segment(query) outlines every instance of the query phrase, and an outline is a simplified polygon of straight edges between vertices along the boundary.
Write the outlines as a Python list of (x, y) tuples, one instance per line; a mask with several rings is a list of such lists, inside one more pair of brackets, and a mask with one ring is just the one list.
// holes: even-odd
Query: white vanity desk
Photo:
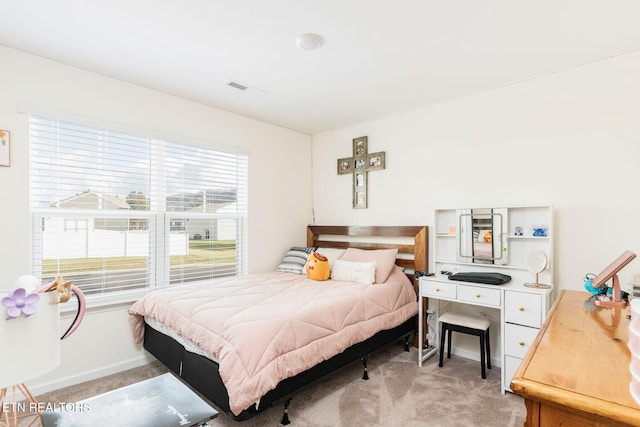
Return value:
[[(441, 301), (450, 301), (484, 307), (494, 308), (500, 310), (500, 355), (502, 363), (501, 392), (511, 391), (509, 387), (511, 380), (536, 336), (551, 306), (553, 298), (553, 289), (528, 288), (520, 282), (511, 281), (502, 285), (489, 285), (449, 280), (447, 276), (419, 277), (419, 329), (418, 364), (422, 367), (422, 362), (439, 351), (440, 329), (438, 323)], [(428, 316), (434, 320), (429, 322), (435, 330), (435, 337), (429, 347), (425, 349), (423, 325), (423, 311), (426, 297), (430, 300), (429, 308), (433, 313)], [(492, 354), (497, 354), (497, 349), (492, 349)], [(496, 324), (490, 327), (495, 330)]]
[[(493, 344), (499, 339), (499, 345), (493, 345), (491, 351), (494, 360), (499, 357), (501, 368), (501, 392), (510, 391), (510, 383), (512, 378), (537, 334), (553, 302), (553, 289), (525, 287), (524, 282), (553, 284), (553, 214), (551, 206), (515, 206), (486, 208), (439, 209), (435, 210), (434, 257), (433, 272), (492, 272), (505, 274), (512, 277), (511, 281), (502, 285), (490, 285), (449, 280), (447, 275), (419, 277), (419, 366), (427, 358), (437, 353), (440, 340), (440, 328), (438, 322), (440, 311), (452, 310), (448, 305), (466, 304), (455, 308), (478, 315), (483, 312), (492, 321), (490, 332)], [(470, 336), (458, 336), (453, 350), (468, 357), (479, 357), (479, 343), (471, 347), (472, 340)], [(530, 272), (531, 254), (543, 252), (547, 261), (546, 267), (539, 266), (540, 275)], [(426, 323), (429, 331), (423, 331), (424, 301), (429, 300)], [(425, 348), (425, 335), (430, 346)], [(482, 310), (486, 306), (493, 310)]]

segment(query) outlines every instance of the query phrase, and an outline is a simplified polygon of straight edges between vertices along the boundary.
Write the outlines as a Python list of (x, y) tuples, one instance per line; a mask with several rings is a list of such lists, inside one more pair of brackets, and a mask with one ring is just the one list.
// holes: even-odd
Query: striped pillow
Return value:
[(277, 271), (298, 274), (307, 274), (303, 270), (309, 255), (314, 252), (315, 248), (313, 247), (294, 247), (296, 246), (290, 248), (277, 268)]

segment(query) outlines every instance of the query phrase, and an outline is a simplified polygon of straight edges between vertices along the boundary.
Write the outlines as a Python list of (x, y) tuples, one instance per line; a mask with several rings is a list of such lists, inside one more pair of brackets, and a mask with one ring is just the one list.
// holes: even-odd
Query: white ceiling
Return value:
[[(329, 130), (474, 93), (616, 55), (640, 49), (640, 0), (627, 0), (277, 0), (0, 0), (0, 44), (115, 78), (309, 134)], [(302, 51), (295, 45), (296, 36), (308, 32), (320, 34), (326, 42), (318, 51)], [(262, 96), (254, 91), (240, 91), (225, 85), (231, 78), (268, 93)]]

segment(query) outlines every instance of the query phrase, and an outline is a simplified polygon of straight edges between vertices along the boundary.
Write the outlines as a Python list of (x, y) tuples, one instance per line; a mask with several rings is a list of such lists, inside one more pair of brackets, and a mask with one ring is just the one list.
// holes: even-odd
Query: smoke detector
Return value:
[(297, 46), (303, 50), (310, 51), (315, 50), (321, 47), (323, 43), (323, 39), (320, 35), (311, 33), (304, 33), (296, 38), (296, 42)]

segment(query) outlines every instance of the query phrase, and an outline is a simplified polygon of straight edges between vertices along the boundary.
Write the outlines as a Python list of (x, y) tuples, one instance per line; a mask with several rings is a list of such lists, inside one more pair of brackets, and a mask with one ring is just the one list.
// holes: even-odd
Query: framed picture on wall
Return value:
[(0, 166), (6, 166), (6, 167), (10, 166), (10, 132), (7, 130), (0, 130)]

